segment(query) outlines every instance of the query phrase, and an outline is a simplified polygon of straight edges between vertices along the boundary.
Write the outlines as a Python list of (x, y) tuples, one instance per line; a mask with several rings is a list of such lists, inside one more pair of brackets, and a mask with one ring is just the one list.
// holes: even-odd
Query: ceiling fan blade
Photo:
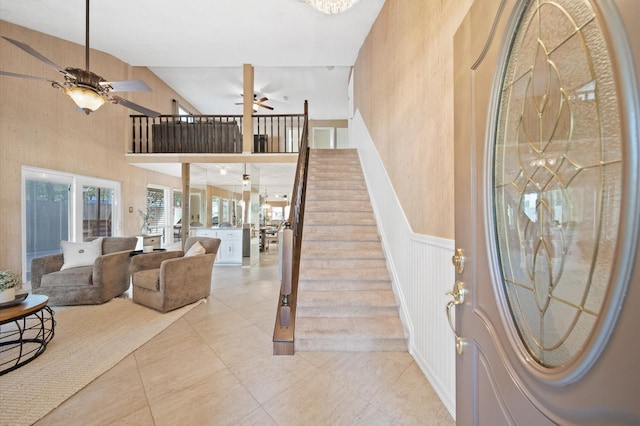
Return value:
[(264, 97), (258, 100), (257, 101), (259, 104), (268, 100), (268, 98), (266, 97)]
[(55, 85), (61, 86), (61, 84), (53, 80), (51, 80), (46, 78), (33, 76), (22, 74), (15, 73), (4, 71), (0, 71), (0, 75), (2, 75), (12, 77), (22, 78), (49, 82)]
[(149, 92), (153, 90), (143, 81), (135, 79), (137, 80), (112, 81), (110, 82), (101, 82), (100, 85), (105, 86), (110, 86), (111, 88), (110, 92), (138, 91), (147, 91)]
[(111, 102), (121, 105), (139, 112), (147, 116), (152, 117), (159, 117), (160, 113), (157, 112), (137, 104), (120, 97), (116, 96), (111, 96)]
[(76, 78), (70, 74), (64, 69), (59, 66), (35, 50), (26, 44), (16, 40), (3, 36), (1, 37), (6, 40), (48, 65), (64, 75), (72, 78)]
[(274, 110), (274, 108), (268, 105), (262, 104), (257, 104), (261, 107), (269, 110)]

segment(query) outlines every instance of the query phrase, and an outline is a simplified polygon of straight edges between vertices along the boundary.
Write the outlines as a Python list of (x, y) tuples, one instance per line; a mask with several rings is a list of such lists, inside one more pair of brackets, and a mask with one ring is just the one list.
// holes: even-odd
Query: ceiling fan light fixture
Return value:
[(359, 0), (306, 0), (304, 1), (322, 12), (326, 14), (334, 14), (343, 12), (355, 5)]
[(91, 89), (78, 86), (74, 87), (65, 87), (63, 92), (73, 100), (75, 104), (87, 114), (95, 111), (107, 102), (107, 98), (104, 96)]

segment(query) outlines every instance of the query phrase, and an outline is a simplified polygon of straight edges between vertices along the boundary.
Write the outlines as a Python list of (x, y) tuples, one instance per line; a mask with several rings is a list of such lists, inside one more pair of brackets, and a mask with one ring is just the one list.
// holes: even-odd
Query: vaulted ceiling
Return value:
[[(242, 114), (242, 106), (234, 104), (242, 100), (242, 66), (246, 63), (254, 65), (254, 88), (259, 97), (266, 96), (277, 114), (301, 113), (305, 99), (309, 101), (309, 114), (311, 119), (345, 119), (349, 117), (347, 94), (348, 78), (360, 48), (385, 0), (361, 0), (350, 9), (340, 14), (326, 15), (301, 0), (114, 0), (105, 1), (92, 0), (90, 4), (90, 48), (106, 52), (131, 65), (147, 67), (203, 114)], [(79, 44), (85, 45), (85, 0), (0, 0), (0, 19)], [(296, 165), (278, 165), (261, 164), (261, 193), (268, 191), (270, 197), (290, 193)], [(200, 164), (215, 181), (214, 185), (231, 190), (239, 187), (242, 173), (241, 164), (227, 165), (228, 173), (224, 176), (219, 174), (220, 164)], [(175, 164), (145, 164), (140, 166), (180, 177), (180, 167)], [(0, 38), (0, 48), (15, 48)]]
[[(249, 63), (255, 67), (255, 91), (260, 97), (267, 96), (276, 113), (300, 113), (305, 99), (309, 100), (311, 119), (347, 119), (347, 88), (350, 69), (355, 62), (360, 48), (385, 0), (361, 0), (342, 14), (326, 15), (301, 0), (164, 0), (92, 0), (90, 7), (90, 47), (110, 54), (134, 66), (148, 67), (203, 114), (241, 114), (241, 106), (233, 105), (241, 100), (242, 86), (242, 64)], [(0, 0), (0, 19), (83, 45), (85, 41), (85, 0)]]

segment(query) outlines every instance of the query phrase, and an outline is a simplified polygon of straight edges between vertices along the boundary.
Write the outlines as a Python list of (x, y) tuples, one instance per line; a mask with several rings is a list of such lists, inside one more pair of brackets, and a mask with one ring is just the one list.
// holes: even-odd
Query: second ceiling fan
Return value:
[[(274, 108), (264, 103), (264, 102), (268, 101), (268, 97), (262, 97), (261, 99), (257, 99), (257, 95), (255, 94), (254, 93), (253, 102), (253, 110), (254, 112), (258, 112), (259, 108), (264, 108), (270, 110), (274, 110)], [(236, 105), (241, 105), (244, 103), (242, 102), (237, 102)]]

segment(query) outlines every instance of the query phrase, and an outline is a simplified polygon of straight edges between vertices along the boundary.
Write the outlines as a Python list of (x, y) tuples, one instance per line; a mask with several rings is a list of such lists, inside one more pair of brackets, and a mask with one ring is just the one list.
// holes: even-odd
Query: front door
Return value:
[(640, 257), (638, 245), (640, 223), (639, 148), (640, 104), (638, 90), (640, 63), (640, 3), (636, 0), (479, 0), (474, 3), (454, 38), (455, 102), (455, 190), (456, 280), (447, 312), (457, 337), (457, 423), (463, 425), (640, 424), (640, 342)]

